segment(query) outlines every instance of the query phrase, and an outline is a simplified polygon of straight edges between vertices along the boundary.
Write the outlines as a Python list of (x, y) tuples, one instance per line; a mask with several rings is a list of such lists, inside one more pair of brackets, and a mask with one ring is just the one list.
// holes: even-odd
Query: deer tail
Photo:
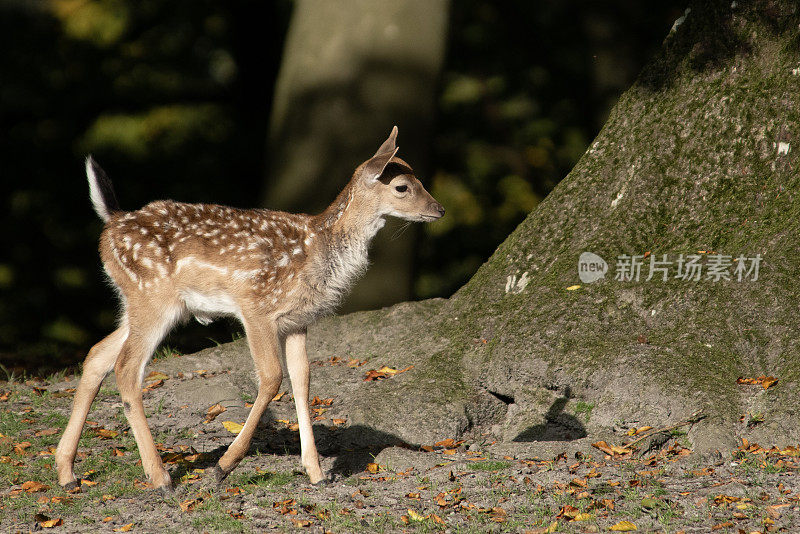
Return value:
[(86, 159), (86, 172), (89, 185), (91, 201), (96, 212), (103, 221), (107, 222), (112, 214), (120, 209), (111, 181), (103, 169), (97, 163), (90, 154)]

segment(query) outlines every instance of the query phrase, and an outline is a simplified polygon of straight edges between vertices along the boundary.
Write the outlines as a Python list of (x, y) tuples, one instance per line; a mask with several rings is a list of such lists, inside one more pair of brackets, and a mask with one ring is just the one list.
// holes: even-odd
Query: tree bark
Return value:
[[(443, 60), (449, 7), (448, 0), (351, 0), (332, 2), (317, 0), (299, 0), (296, 5), (290, 25), (284, 56), (277, 82), (268, 140), (269, 165), (263, 205), (291, 211), (320, 211), (331, 202), (349, 179), (356, 166), (373, 154), (395, 124), (399, 127), (399, 155), (413, 166), (422, 180), (426, 181), (428, 154), (432, 137), (435, 91)], [(354, 289), (345, 306), (347, 310), (372, 308), (407, 300), (411, 295), (411, 273), (414, 254), (415, 230), (396, 238), (398, 224), (393, 224), (382, 231), (373, 246), (371, 270)]]

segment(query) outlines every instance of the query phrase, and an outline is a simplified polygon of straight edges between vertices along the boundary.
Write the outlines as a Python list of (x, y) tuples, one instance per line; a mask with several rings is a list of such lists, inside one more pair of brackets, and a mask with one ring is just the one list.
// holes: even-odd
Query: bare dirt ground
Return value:
[(207, 476), (246, 416), (253, 384), (242, 377), (246, 371), (224, 366), (210, 353), (159, 359), (145, 382), (145, 402), (152, 430), (174, 479), (174, 494), (166, 498), (147, 487), (112, 378), (107, 379), (93, 407), (79, 449), (76, 472), (82, 479), (81, 492), (67, 493), (56, 482), (52, 455), (69, 412), (75, 377), (54, 376), (47, 379), (18, 379), (0, 383), (0, 532), (47, 530), (58, 532), (445, 532), (599, 532), (603, 531), (676, 532), (800, 532), (800, 484), (797, 447), (768, 448), (749, 443), (701, 457), (693, 452), (682, 427), (643, 440), (633, 453), (616, 448), (640, 429), (622, 429), (616, 442), (599, 443), (591, 436), (570, 441), (500, 442), (483, 428), (460, 438), (420, 444), (401, 443), (396, 437), (348, 422), (348, 385), (362, 382), (374, 370), (366, 361), (329, 359), (312, 361), (312, 372), (325, 375), (325, 381), (312, 384), (314, 430), (329, 483), (313, 487), (300, 469), (296, 417), (288, 383), (270, 406), (247, 458), (220, 487)]

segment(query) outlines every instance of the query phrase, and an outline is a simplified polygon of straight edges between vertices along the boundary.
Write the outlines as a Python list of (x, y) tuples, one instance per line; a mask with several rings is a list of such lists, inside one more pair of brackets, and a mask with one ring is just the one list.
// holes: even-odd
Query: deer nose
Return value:
[(441, 204), (437, 202), (432, 202), (430, 208), (431, 206), (432, 211), (438, 212), (440, 217), (444, 215), (445, 213), (445, 209)]

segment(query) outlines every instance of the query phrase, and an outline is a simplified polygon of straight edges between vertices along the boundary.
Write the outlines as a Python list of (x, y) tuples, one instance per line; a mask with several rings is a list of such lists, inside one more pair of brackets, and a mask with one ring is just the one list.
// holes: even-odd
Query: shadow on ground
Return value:
[(512, 441), (517, 442), (560, 441), (571, 441), (588, 436), (585, 427), (577, 418), (563, 411), (569, 400), (570, 392), (568, 387), (563, 396), (555, 400), (544, 417), (544, 423), (532, 426), (519, 433)]
[[(383, 449), (391, 447), (401, 447), (418, 450), (420, 446), (410, 444), (392, 434), (379, 431), (363, 425), (356, 425), (339, 429), (320, 424), (313, 426), (316, 445), (321, 456), (334, 457), (334, 464), (329, 474), (333, 475), (346, 476), (366, 470), (367, 466)], [(262, 422), (246, 455), (251, 456), (258, 453), (293, 456), (299, 457), (301, 452), (299, 434), (286, 428), (276, 428), (274, 422)], [(202, 454), (202, 459), (192, 466), (205, 469), (214, 467), (228, 448), (228, 444)], [(186, 466), (179, 466), (172, 478), (179, 478), (185, 474)]]

